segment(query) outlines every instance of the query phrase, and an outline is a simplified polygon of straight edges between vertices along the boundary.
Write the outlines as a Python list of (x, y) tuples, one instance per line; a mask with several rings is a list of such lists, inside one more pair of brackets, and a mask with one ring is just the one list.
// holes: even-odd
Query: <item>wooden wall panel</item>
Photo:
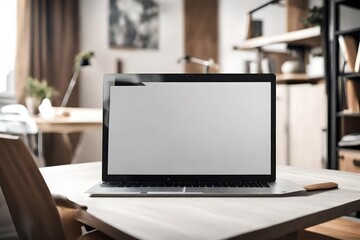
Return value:
[[(185, 37), (184, 41), (185, 45), (184, 54), (203, 59), (213, 58), (218, 63), (218, 0), (184, 0), (184, 5), (185, 18), (184, 16)], [(198, 73), (203, 71), (203, 69), (200, 65), (194, 64), (184, 64), (184, 69), (186, 73)]]
[(306, 17), (307, 17), (308, 9), (308, 0), (287, 0), (286, 2), (287, 22), (287, 30), (288, 32), (297, 30), (305, 28), (305, 27), (302, 20)]

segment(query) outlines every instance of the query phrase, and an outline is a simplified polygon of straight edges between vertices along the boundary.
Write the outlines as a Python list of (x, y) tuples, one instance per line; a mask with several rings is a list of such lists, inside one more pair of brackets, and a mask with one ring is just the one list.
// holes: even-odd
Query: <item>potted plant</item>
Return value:
[(55, 96), (56, 92), (54, 88), (48, 85), (47, 81), (45, 80), (39, 81), (41, 80), (35, 79), (37, 78), (28, 77), (26, 88), (27, 92), (26, 105), (30, 114), (37, 114), (39, 113), (38, 108), (43, 99), (47, 98), (50, 99)]
[(320, 6), (321, 7), (315, 6), (311, 8), (310, 7), (307, 17), (303, 19), (303, 24), (304, 22), (305, 27), (310, 27), (315, 26), (322, 25), (324, 20), (324, 7)]

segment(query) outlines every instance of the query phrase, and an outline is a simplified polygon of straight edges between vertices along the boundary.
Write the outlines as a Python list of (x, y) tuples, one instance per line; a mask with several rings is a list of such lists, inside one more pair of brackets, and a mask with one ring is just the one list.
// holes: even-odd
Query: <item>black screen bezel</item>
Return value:
[[(255, 181), (274, 182), (276, 178), (276, 91), (276, 78), (274, 74), (104, 74), (103, 93), (103, 122), (102, 161), (102, 181), (107, 182), (111, 182), (134, 181), (138, 182), (145, 181), (174, 181), (178, 182), (193, 181)], [(108, 130), (110, 111), (110, 86), (135, 86), (144, 85), (143, 82), (269, 82), (271, 85), (271, 155), (271, 173), (267, 175), (186, 175), (112, 175), (108, 174), (108, 146), (109, 128)]]

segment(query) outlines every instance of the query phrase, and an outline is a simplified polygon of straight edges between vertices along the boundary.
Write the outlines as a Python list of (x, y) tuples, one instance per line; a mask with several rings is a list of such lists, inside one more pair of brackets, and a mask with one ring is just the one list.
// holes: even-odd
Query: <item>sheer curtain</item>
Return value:
[[(16, 95), (18, 102), (24, 103), (26, 92), (25, 88), (27, 77), (30, 76), (40, 79), (46, 79), (51, 86), (55, 87), (59, 94), (53, 101), (54, 106), (59, 106), (68, 85), (73, 69), (74, 58), (79, 49), (79, 11), (78, 0), (18, 0), (18, 17), (17, 50), (15, 67), (16, 89)], [(50, 134), (44, 137), (44, 152), (47, 165), (54, 165), (68, 163), (71, 154), (66, 151), (61, 136), (54, 134)], [(78, 98), (77, 89), (75, 89), (70, 98), (67, 106), (76, 106), (78, 102)], [(77, 141), (75, 135), (73, 142)]]

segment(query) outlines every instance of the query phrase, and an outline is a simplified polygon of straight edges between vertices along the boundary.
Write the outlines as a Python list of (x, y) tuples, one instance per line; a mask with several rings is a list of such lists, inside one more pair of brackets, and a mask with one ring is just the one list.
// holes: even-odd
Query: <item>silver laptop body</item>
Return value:
[(102, 181), (87, 191), (92, 196), (254, 196), (283, 196), (303, 191), (303, 188), (290, 182), (276, 180), (275, 141), (275, 75), (269, 74), (105, 74), (104, 79), (103, 112), (103, 144)]

